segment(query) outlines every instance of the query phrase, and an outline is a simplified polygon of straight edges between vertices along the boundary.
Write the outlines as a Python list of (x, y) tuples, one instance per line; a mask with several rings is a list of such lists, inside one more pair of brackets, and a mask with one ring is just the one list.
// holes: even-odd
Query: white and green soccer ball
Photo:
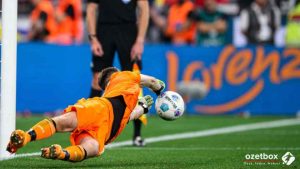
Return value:
[(157, 113), (162, 119), (170, 121), (173, 120), (177, 119), (184, 114), (185, 108), (184, 102), (182, 98), (178, 93), (171, 91), (165, 91), (158, 96), (155, 102), (155, 108)]

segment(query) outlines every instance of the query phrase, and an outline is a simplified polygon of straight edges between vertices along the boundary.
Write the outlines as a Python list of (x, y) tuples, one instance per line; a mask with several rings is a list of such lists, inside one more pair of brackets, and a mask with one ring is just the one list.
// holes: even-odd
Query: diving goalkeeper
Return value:
[(161, 81), (151, 76), (144, 75), (137, 72), (125, 71), (120, 71), (112, 66), (101, 71), (99, 75), (99, 86), (104, 89), (104, 93), (102, 97), (96, 97), (88, 99), (81, 99), (76, 104), (69, 106), (65, 109), (63, 114), (49, 119), (45, 119), (39, 122), (26, 132), (22, 130), (16, 130), (12, 132), (7, 148), (10, 153), (14, 153), (20, 148), (32, 141), (48, 138), (57, 132), (71, 132), (70, 139), (72, 146), (64, 148), (57, 144), (41, 149), (41, 154), (42, 158), (63, 160), (76, 162), (81, 161), (87, 158), (101, 155), (104, 151), (105, 145), (113, 141), (122, 131), (128, 122), (135, 119), (138, 119), (142, 114), (147, 113), (153, 103), (153, 99), (150, 95), (140, 98), (138, 98), (141, 86), (150, 88), (154, 92), (159, 95), (165, 87), (165, 84)]

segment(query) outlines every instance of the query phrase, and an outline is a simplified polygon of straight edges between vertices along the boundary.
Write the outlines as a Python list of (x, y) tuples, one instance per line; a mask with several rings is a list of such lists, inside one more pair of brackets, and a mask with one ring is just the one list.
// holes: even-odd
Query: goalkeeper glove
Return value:
[(151, 105), (152, 106), (154, 102), (152, 97), (149, 95), (145, 95), (147, 96), (141, 97), (138, 99), (138, 104), (143, 107), (145, 115), (147, 112), (148, 114), (149, 109), (151, 109)]
[(165, 88), (165, 83), (162, 81), (158, 79), (157, 80), (161, 87), (159, 87), (161, 88), (155, 91), (154, 92), (158, 97)]

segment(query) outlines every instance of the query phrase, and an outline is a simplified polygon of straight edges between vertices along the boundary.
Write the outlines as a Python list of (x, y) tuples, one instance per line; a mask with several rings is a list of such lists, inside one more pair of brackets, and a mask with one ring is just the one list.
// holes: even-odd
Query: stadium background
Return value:
[[(297, 88), (299, 84), (299, 49), (290, 50), (285, 45), (285, 32), (288, 12), (292, 9), (296, 1), (291, 0), (277, 1), (270, 0), (273, 5), (277, 5), (281, 12), (281, 25), (275, 35), (275, 46), (248, 46), (240, 29), (240, 11), (250, 5), (252, 1), (224, 0), (217, 0), (217, 10), (227, 15), (226, 43), (218, 46), (208, 46), (199, 44), (187, 45), (168, 44), (166, 40), (157, 38), (153, 32), (157, 31), (156, 26), (151, 22), (148, 32), (147, 41), (143, 58), (144, 66), (143, 73), (155, 76), (167, 82), (169, 90), (175, 90), (178, 82), (183, 80), (187, 81), (196, 80), (204, 81), (209, 88), (207, 96), (204, 100), (187, 102), (187, 113), (194, 114), (218, 114), (275, 115), (296, 115), (299, 110)], [(19, 39), (18, 52), (17, 111), (20, 113), (25, 112), (42, 113), (46, 112), (50, 113), (57, 112), (82, 97), (87, 97), (91, 78), (90, 67), (91, 53), (89, 47), (85, 28), (85, 35), (82, 44), (70, 45), (61, 45), (27, 42), (26, 36), (30, 29), (30, 20), (28, 16), (33, 8), (29, 0), (20, 0), (18, 9), (19, 13), (18, 20), (18, 35)], [(168, 12), (168, 6), (177, 1), (150, 0), (151, 10), (164, 10)], [(245, 66), (240, 70), (232, 68), (236, 66), (234, 62), (246, 62)], [(194, 1), (195, 8), (203, 8), (203, 1), (198, 0)], [(213, 65), (219, 65), (220, 73), (219, 76), (213, 72)], [(86, 1), (82, 1), (82, 11), (85, 15)], [(54, 6), (58, 4), (58, 0), (52, 0)], [(210, 79), (202, 77), (207, 72)], [(260, 62), (266, 66), (259, 67)], [(116, 59), (115, 64), (118, 68), (118, 63)], [(222, 57), (226, 60), (222, 64)], [(268, 59), (274, 60), (270, 64)], [(236, 48), (232, 49), (231, 43)]]

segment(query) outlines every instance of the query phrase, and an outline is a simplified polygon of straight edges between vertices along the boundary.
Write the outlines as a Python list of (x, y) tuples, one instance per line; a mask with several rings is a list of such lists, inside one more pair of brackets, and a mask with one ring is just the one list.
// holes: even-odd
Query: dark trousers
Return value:
[(113, 66), (113, 62), (116, 51), (119, 57), (121, 68), (123, 70), (132, 70), (133, 64), (130, 55), (133, 44), (134, 45), (137, 35), (137, 25), (135, 24), (116, 24), (112, 25), (104, 24), (99, 26), (99, 29), (97, 29), (97, 37), (101, 44), (104, 52), (104, 54), (102, 57), (98, 57), (93, 55), (92, 60), (92, 71), (95, 72), (99, 72), (103, 69), (108, 67)]
[[(132, 70), (133, 66), (133, 62), (130, 55), (133, 44), (134, 45), (137, 35), (137, 24), (116, 24), (112, 25), (108, 24), (101, 24), (97, 29), (97, 37), (101, 44), (104, 52), (104, 56), (100, 57), (92, 55), (92, 61), (91, 68), (93, 72), (99, 72), (105, 68), (113, 66), (113, 62), (116, 51), (117, 52), (122, 70)], [(141, 120), (134, 120), (134, 133), (133, 138), (141, 135)], [(96, 90), (92, 88), (91, 91), (90, 97), (100, 96), (101, 92)], [(140, 68), (141, 70), (141, 61), (136, 61)]]

